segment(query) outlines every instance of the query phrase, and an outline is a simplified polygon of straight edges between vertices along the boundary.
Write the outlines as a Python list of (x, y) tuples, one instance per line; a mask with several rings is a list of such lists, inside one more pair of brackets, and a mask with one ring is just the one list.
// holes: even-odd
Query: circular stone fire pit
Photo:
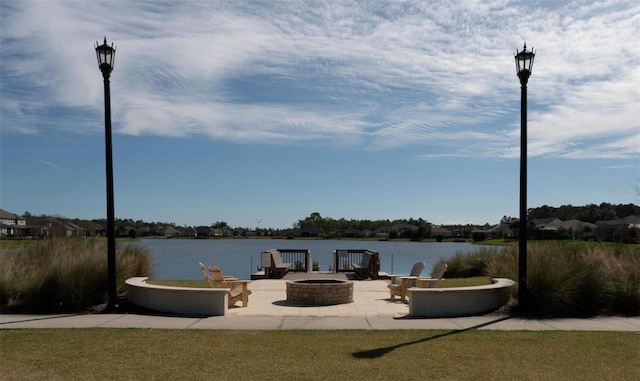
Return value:
[(353, 282), (344, 280), (334, 279), (309, 279), (305, 280), (289, 281), (286, 284), (287, 302), (305, 305), (327, 305), (344, 304), (352, 302), (353, 298)]

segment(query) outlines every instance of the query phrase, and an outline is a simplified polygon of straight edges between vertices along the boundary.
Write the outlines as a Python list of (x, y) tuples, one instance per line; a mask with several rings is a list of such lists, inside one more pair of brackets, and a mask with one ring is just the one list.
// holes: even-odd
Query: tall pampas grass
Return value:
[[(17, 248), (0, 250), (0, 301), (4, 307), (12, 307), (35, 312), (66, 311), (82, 310), (102, 303), (106, 300), (108, 283), (107, 274), (107, 247), (103, 240), (92, 238), (73, 238), (63, 239), (57, 238), (35, 242), (29, 242)], [(124, 280), (132, 276), (147, 276), (151, 268), (150, 254), (145, 250), (135, 245), (117, 246), (116, 255), (117, 283), (120, 291), (124, 290)]]
[[(640, 315), (640, 248), (635, 245), (557, 241), (549, 242), (530, 242), (527, 251), (527, 286), (528, 304), (526, 312), (534, 316), (549, 317), (582, 317), (609, 314), (635, 316)], [(487, 276), (509, 278), (518, 281), (518, 247), (513, 247), (487, 249), (465, 255), (459, 253), (451, 260), (447, 260), (448, 266), (446, 277), (481, 272)], [(514, 297), (517, 297), (517, 289), (514, 289)]]

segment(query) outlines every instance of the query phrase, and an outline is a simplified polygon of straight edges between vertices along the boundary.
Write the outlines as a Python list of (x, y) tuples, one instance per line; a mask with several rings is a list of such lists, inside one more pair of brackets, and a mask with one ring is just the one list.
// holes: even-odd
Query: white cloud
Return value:
[(119, 133), (176, 136), (200, 135), (237, 142), (302, 142), (387, 149), (410, 145), (439, 146), (443, 151), (423, 157), (518, 157), (519, 133), (519, 87), (511, 54), (525, 40), (539, 49), (529, 85), (529, 121), (530, 155), (572, 158), (597, 157), (627, 158), (638, 156), (637, 138), (640, 97), (640, 47), (638, 43), (638, 7), (632, 2), (543, 3), (539, 6), (505, 1), (481, 2), (331, 2), (326, 4), (305, 2), (132, 2), (7, 2), (2, 4), (2, 96), (3, 130), (18, 133), (38, 131), (38, 125), (56, 123), (47, 117), (60, 108), (77, 111), (84, 118), (102, 113), (102, 86), (91, 44), (105, 34), (118, 45), (112, 82), (114, 125)]
[(48, 161), (40, 160), (40, 162), (50, 167), (54, 168), (58, 170), (64, 171), (68, 171), (68, 169), (63, 167), (59, 165)]

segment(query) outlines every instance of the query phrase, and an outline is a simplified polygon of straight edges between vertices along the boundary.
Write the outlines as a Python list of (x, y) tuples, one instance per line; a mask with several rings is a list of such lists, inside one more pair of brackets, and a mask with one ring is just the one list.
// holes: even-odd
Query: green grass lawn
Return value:
[(183, 287), (204, 288), (209, 288), (211, 287), (207, 280), (201, 279), (203, 280), (162, 280), (148, 279), (146, 283), (165, 286), (176, 287)]
[(491, 331), (446, 331), (412, 330), (375, 331), (243, 331), (131, 329), (5, 329), (0, 332), (0, 361), (3, 380), (66, 380), (79, 379), (102, 380), (375, 380), (443, 380), (640, 380), (640, 369), (637, 364), (640, 353), (640, 334), (627, 332)]
[(493, 282), (491, 277), (479, 276), (480, 277), (458, 278), (445, 278), (438, 282), (437, 288), (442, 288), (467, 287), (492, 284)]
[(519, 242), (517, 239), (504, 239), (500, 238), (498, 239), (487, 239), (482, 241), (474, 242), (473, 243), (477, 245), (492, 246), (517, 246)]

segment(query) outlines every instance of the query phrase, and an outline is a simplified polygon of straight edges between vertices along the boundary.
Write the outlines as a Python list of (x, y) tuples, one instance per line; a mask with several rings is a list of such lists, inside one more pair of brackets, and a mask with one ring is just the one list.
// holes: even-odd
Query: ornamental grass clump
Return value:
[(545, 316), (569, 317), (574, 316), (592, 316), (600, 314), (640, 315), (640, 251), (637, 246), (602, 244), (580, 245), (561, 243), (534, 245), (529, 253), (529, 257), (532, 264), (529, 268), (528, 279), (531, 312)]
[(533, 245), (528, 252), (527, 294), (528, 298), (528, 311), (536, 315), (553, 317), (592, 316), (602, 312), (604, 307), (603, 298), (606, 292), (606, 273), (593, 261), (589, 260), (584, 254), (563, 250), (559, 247), (551, 245)]
[[(529, 242), (527, 253), (527, 288), (528, 302), (526, 314), (542, 317), (582, 317), (609, 314), (633, 316), (640, 315), (640, 248), (636, 245), (568, 241), (538, 242)], [(501, 248), (484, 248), (476, 252), (466, 254), (458, 253), (452, 258), (446, 260), (448, 266), (445, 277), (457, 277), (474, 276), (479, 273), (484, 276), (509, 278), (517, 281), (519, 265), (518, 247), (512, 246)], [(513, 288), (513, 297), (517, 299), (517, 288)]]
[[(72, 238), (64, 239), (56, 238), (23, 245), (18, 248), (0, 250), (0, 285), (2, 306), (35, 312), (68, 311), (78, 311), (103, 303), (106, 299), (108, 285), (107, 272), (107, 250), (105, 242), (94, 238)], [(117, 284), (120, 289), (124, 290), (124, 280), (132, 276), (148, 275), (151, 267), (150, 254), (145, 250), (134, 245), (117, 247), (116, 254)]]
[(482, 247), (476, 252), (465, 253), (461, 252), (456, 252), (453, 257), (441, 262), (447, 262), (446, 277), (453, 278), (461, 278), (483, 276), (487, 273), (487, 267), (492, 257), (498, 254), (498, 251), (494, 249)]
[(640, 315), (640, 255), (639, 250), (619, 250), (619, 246), (612, 254), (603, 253), (601, 249), (597, 248), (591, 248), (587, 251), (586, 260), (599, 267), (605, 275), (604, 281), (606, 286), (603, 297), (603, 310), (624, 315)]

